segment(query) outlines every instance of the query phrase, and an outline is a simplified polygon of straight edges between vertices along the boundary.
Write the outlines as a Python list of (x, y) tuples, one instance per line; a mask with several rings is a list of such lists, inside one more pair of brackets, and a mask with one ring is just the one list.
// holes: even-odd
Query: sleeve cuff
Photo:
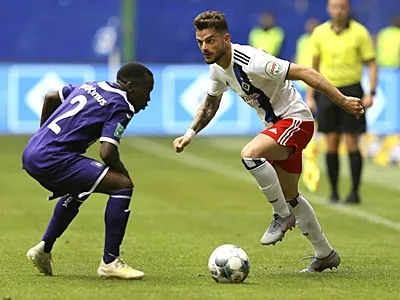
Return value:
[(287, 78), (291, 64), (291, 62), (289, 62), (286, 73), (284, 79), (284, 81), (288, 79)]
[(100, 142), (108, 142), (115, 145), (117, 147), (119, 147), (119, 142), (111, 138), (107, 137), (100, 137)]
[(64, 102), (65, 100), (63, 94), (63, 87), (61, 87), (58, 92), (61, 102)]
[(214, 92), (208, 91), (207, 93), (209, 96), (216, 97), (221, 95), (226, 92), (228, 88), (227, 87), (225, 88), (221, 91)]

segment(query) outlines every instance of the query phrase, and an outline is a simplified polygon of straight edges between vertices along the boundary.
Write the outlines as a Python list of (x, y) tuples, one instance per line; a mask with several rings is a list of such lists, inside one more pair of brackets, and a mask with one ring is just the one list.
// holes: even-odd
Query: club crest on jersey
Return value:
[(270, 77), (274, 77), (278, 76), (280, 72), (282, 67), (275, 61), (269, 61), (266, 65), (265, 70), (266, 74), (270, 76)]
[(248, 91), (250, 91), (250, 84), (247, 83), (243, 81), (241, 84), (241, 85), (243, 89), (243, 90)]

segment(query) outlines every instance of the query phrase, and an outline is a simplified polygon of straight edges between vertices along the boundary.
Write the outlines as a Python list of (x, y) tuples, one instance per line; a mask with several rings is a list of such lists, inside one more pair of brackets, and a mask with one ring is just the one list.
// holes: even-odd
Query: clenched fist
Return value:
[(362, 105), (361, 99), (353, 97), (346, 97), (346, 98), (343, 104), (343, 109), (350, 114), (354, 115), (357, 119), (365, 113), (364, 108)]
[(177, 138), (173, 141), (173, 145), (174, 147), (176, 152), (178, 153), (182, 152), (187, 145), (189, 145), (192, 139), (186, 136), (182, 136)]

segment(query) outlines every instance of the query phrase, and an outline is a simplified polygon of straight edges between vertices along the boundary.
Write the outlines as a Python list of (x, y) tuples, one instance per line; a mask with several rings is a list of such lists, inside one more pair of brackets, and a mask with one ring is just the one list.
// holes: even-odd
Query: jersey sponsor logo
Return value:
[(102, 106), (103, 106), (108, 102), (96, 91), (96, 87), (95, 87), (92, 85), (84, 84), (79, 87), (79, 88), (84, 90), (90, 95)]
[(266, 65), (265, 70), (266, 74), (272, 77), (274, 77), (278, 76), (280, 72), (282, 67), (275, 61), (269, 61)]
[(247, 95), (242, 97), (242, 98), (250, 107), (254, 108), (258, 108), (260, 105), (258, 99), (260, 96), (260, 94), (258, 93), (252, 93), (254, 94)]
[(121, 138), (125, 130), (125, 127), (120, 123), (119, 122), (114, 132), (114, 136), (118, 138)]

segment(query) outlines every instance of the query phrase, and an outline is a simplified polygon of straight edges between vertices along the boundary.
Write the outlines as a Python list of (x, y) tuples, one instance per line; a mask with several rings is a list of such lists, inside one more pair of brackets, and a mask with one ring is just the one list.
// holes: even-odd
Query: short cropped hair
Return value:
[(129, 62), (121, 67), (118, 71), (117, 74), (117, 81), (120, 81), (126, 83), (130, 81), (133, 82), (143, 82), (147, 77), (148, 76), (153, 77), (153, 74), (148, 68), (141, 64), (136, 62)]
[(225, 16), (224, 14), (218, 11), (207, 11), (200, 13), (194, 20), (194, 26), (196, 30), (202, 30), (206, 29), (211, 28), (215, 29), (218, 32), (224, 33), (228, 32), (228, 25), (226, 21)]

